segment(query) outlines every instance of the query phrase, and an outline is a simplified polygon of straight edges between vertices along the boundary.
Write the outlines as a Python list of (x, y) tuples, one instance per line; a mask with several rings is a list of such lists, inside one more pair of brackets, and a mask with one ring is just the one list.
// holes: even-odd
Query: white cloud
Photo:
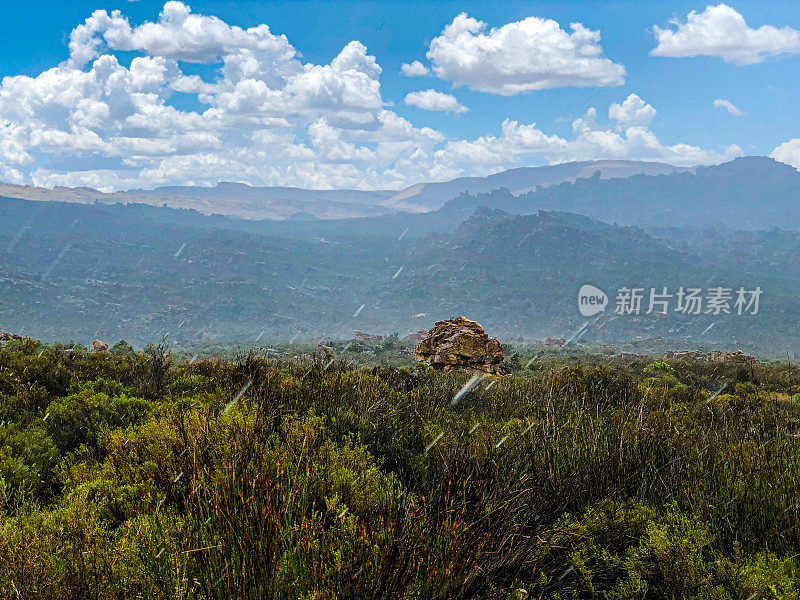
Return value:
[(656, 116), (657, 110), (650, 105), (646, 103), (636, 94), (631, 94), (620, 104), (616, 103), (612, 103), (609, 108), (609, 117), (622, 125), (628, 126), (633, 125), (648, 125), (652, 119)]
[[(34, 77), (4, 77), (0, 87), (0, 164), (9, 166), (0, 175), (42, 184), (62, 184), (81, 181), (102, 187), (143, 186), (190, 181), (212, 183), (220, 179), (248, 180), (254, 183), (362, 187), (379, 185), (379, 174), (392, 168), (395, 161), (408, 152), (397, 144), (428, 145), (440, 134), (387, 116), (379, 79), (382, 69), (359, 41), (349, 42), (329, 64), (303, 63), (284, 35), (273, 35), (265, 24), (245, 30), (212, 17), (194, 14), (181, 2), (167, 2), (156, 21), (133, 27), (121, 12), (96, 11), (70, 34), (70, 59)], [(182, 73), (179, 62), (222, 63), (213, 81)], [(196, 95), (197, 110), (179, 110), (168, 103), (174, 90)], [(58, 164), (69, 164), (72, 172), (51, 171), (38, 165), (44, 154), (59, 154)], [(117, 51), (143, 51), (126, 68), (117, 60)]]
[(401, 73), (406, 76), (410, 77), (415, 76), (423, 76), (429, 74), (429, 68), (424, 65), (420, 61), (416, 60), (411, 63), (403, 63), (401, 66)]
[(713, 106), (714, 108), (726, 110), (731, 116), (741, 116), (745, 113), (737, 107), (731, 102), (725, 99), (717, 99), (713, 101)]
[(602, 56), (599, 31), (590, 30), (579, 23), (571, 24), (571, 34), (564, 30), (553, 20), (531, 17), (486, 31), (487, 24), (462, 13), (446, 26), (440, 35), (432, 40), (427, 55), (437, 76), (458, 86), (466, 86), (480, 91), (504, 95), (511, 95), (526, 91), (562, 87), (616, 86), (624, 83), (625, 68)]
[(449, 141), (435, 155), (437, 161), (452, 171), (467, 172), (493, 172), (526, 164), (556, 163), (579, 160), (604, 159), (628, 159), (665, 162), (680, 166), (688, 166), (719, 163), (742, 154), (741, 148), (733, 144), (718, 152), (683, 143), (668, 145), (663, 143), (643, 124), (623, 126), (618, 122), (603, 126), (597, 123), (597, 111), (592, 106), (585, 115), (573, 121), (573, 137), (569, 139), (547, 134), (533, 124), (522, 124), (512, 120), (504, 120), (500, 136), (487, 135), (470, 141)]
[(792, 166), (799, 170), (800, 170), (800, 139), (795, 138), (785, 142), (776, 147), (770, 155), (770, 157), (778, 161)]
[(715, 6), (709, 6), (701, 13), (693, 11), (688, 14), (685, 23), (677, 21), (672, 22), (674, 29), (655, 26), (653, 30), (658, 45), (650, 53), (655, 56), (674, 57), (715, 56), (733, 64), (742, 65), (760, 63), (770, 57), (800, 53), (800, 32), (787, 26), (779, 28), (765, 24), (756, 30), (748, 26), (743, 16), (727, 4), (719, 4)]
[(423, 109), (431, 111), (441, 111), (461, 113), (467, 112), (467, 108), (458, 102), (458, 100), (452, 95), (429, 89), (429, 90), (414, 92), (407, 94), (404, 100), (405, 104), (416, 106)]
[(134, 28), (119, 10), (114, 10), (110, 15), (104, 10), (97, 10), (86, 21), (71, 32), (69, 44), (71, 61), (77, 66), (84, 65), (101, 54), (104, 50), (141, 51), (153, 56), (198, 63), (213, 63), (220, 57), (236, 56), (239, 52), (247, 52), (263, 65), (267, 64), (286, 75), (299, 69), (295, 51), (284, 35), (273, 35), (266, 24), (247, 29), (229, 25), (216, 17), (191, 14), (191, 9), (182, 2), (171, 0), (164, 5), (157, 22), (146, 22)]
[[(505, 119), (499, 134), (452, 140), (431, 127), (420, 127), (391, 110), (382, 95), (380, 66), (362, 43), (351, 40), (328, 64), (307, 63), (284, 36), (271, 33), (266, 24), (244, 30), (212, 17), (194, 14), (181, 2), (168, 2), (155, 22), (133, 26), (121, 12), (96, 11), (71, 33), (69, 59), (34, 76), (8, 76), (0, 80), (0, 180), (39, 185), (86, 185), (106, 190), (174, 184), (212, 185), (222, 180), (244, 181), (257, 185), (284, 185), (319, 188), (399, 188), (421, 181), (443, 180), (464, 175), (483, 175), (511, 167), (593, 158), (640, 158), (686, 164), (717, 162), (736, 152), (736, 148), (715, 152), (680, 143), (664, 145), (647, 127), (657, 111), (634, 94), (609, 109), (610, 122), (599, 126), (594, 108), (574, 123), (572, 136), (562, 137), (544, 131), (534, 124)], [(577, 52), (602, 63), (597, 44), (597, 34), (576, 26), (570, 35), (538, 19), (533, 29), (542, 28), (566, 44), (566, 54)], [(405, 101), (430, 110), (466, 111), (453, 96), (429, 90), (410, 94)], [(480, 45), (491, 39), (506, 42), (520, 33), (511, 30), (467, 35)], [(507, 94), (513, 85), (530, 86), (531, 71), (517, 70), (520, 79), (493, 82)], [(186, 62), (207, 62), (210, 75), (203, 78), (183, 71)], [(170, 104), (176, 91), (189, 95), (193, 110)], [(122, 65), (118, 53), (132, 51), (142, 54)]]

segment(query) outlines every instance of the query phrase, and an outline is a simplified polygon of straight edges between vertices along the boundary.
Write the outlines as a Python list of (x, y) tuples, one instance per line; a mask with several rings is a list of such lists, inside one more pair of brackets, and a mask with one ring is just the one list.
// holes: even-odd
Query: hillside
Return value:
[(416, 184), (405, 189), (383, 202), (382, 205), (413, 212), (425, 212), (441, 208), (447, 201), (463, 193), (474, 194), (484, 193), (501, 188), (507, 189), (513, 194), (520, 194), (532, 191), (541, 186), (549, 186), (590, 177), (597, 173), (599, 177), (606, 179), (626, 178), (638, 174), (655, 175), (686, 171), (686, 169), (662, 163), (620, 160), (596, 160), (590, 161), (571, 162), (541, 167), (523, 167), (504, 171), (484, 177), (464, 177), (445, 182)]
[[(607, 224), (574, 214), (542, 212), (536, 215), (515, 216), (495, 210), (480, 209), (451, 236), (424, 250), (416, 262), (409, 296), (430, 298), (431, 305), (421, 305), (421, 310), (435, 314), (444, 305), (452, 315), (467, 312), (507, 337), (515, 337), (515, 332), (535, 330), (540, 336), (567, 337), (587, 322), (577, 314), (577, 290), (584, 284), (592, 284), (606, 291), (612, 305), (580, 334), (586, 340), (614, 340), (661, 336), (691, 340), (751, 341), (765, 346), (790, 343), (787, 331), (798, 331), (792, 320), (800, 318), (800, 312), (793, 298), (800, 290), (796, 275), (800, 238), (797, 233), (767, 232), (757, 234), (761, 240), (773, 240), (742, 252), (738, 242), (749, 237), (747, 233), (718, 232), (713, 247), (700, 236), (694, 238), (686, 231), (681, 243), (649, 235), (640, 229)], [(769, 297), (758, 316), (720, 315), (613, 315), (614, 292), (624, 286), (676, 290), (680, 287), (763, 287)]]
[[(124, 206), (93, 206), (0, 200), (0, 261), (10, 273), (0, 284), (0, 330), (23, 331), (41, 338), (125, 337), (142, 344), (166, 332), (191, 339), (208, 337), (253, 338), (263, 329), (290, 334), (294, 331), (318, 331), (318, 323), (329, 328), (357, 307), (355, 291), (393, 272), (385, 260), (392, 246), (382, 239), (364, 240), (370, 251), (352, 244), (320, 238), (300, 241), (215, 227), (220, 220), (168, 209), (155, 211), (176, 218), (173, 222), (155, 220), (149, 214)], [(179, 221), (188, 215), (190, 223)]]
[(86, 187), (74, 188), (62, 187), (48, 188), (0, 183), (0, 196), (38, 201), (111, 204), (120, 203), (134, 203), (194, 210), (207, 215), (215, 214), (248, 219), (285, 219), (299, 213), (322, 219), (340, 219), (389, 215), (398, 211), (421, 212), (437, 209), (462, 192), (479, 193), (505, 187), (519, 193), (544, 185), (550, 185), (589, 176), (598, 171), (604, 177), (625, 177), (637, 173), (665, 173), (681, 170), (669, 165), (631, 161), (587, 161), (544, 167), (513, 169), (485, 177), (462, 178), (440, 183), (420, 183), (403, 190), (319, 190), (288, 187), (265, 187), (233, 182), (222, 182), (210, 187), (186, 185), (182, 186), (164, 186), (153, 189), (134, 189), (109, 193)]
[(516, 196), (509, 190), (498, 190), (487, 194), (463, 195), (448, 202), (440, 211), (454, 219), (463, 218), (481, 204), (519, 214), (527, 214), (540, 210), (554, 210), (574, 212), (609, 222), (647, 227), (721, 228), (754, 230), (778, 227), (798, 231), (800, 226), (800, 173), (792, 167), (765, 157), (744, 157), (724, 164), (706, 167), (697, 167), (691, 171), (660, 175), (634, 175), (628, 178), (608, 180), (595, 176), (551, 186)]
[(666, 240), (634, 228), (612, 225), (574, 214), (546, 212), (522, 217), (481, 208), (453, 233), (399, 235), (375, 227), (351, 232), (346, 228), (320, 235), (316, 227), (330, 227), (331, 221), (300, 221), (307, 233), (294, 239), (256, 229), (276, 224), (204, 216), (190, 211), (119, 205), (101, 206), (0, 199), (0, 262), (3, 266), (0, 300), (0, 330), (16, 331), (45, 339), (125, 339), (142, 345), (167, 332), (178, 339), (254, 339), (260, 335), (280, 337), (327, 335), (348, 338), (354, 330), (408, 333), (457, 314), (468, 314), (505, 337), (568, 337), (586, 322), (577, 312), (577, 289), (587, 282), (598, 286), (612, 296), (619, 287), (736, 286), (765, 287), (763, 312), (754, 318), (725, 315), (615, 317), (610, 309), (581, 334), (588, 340), (621, 339), (659, 335), (706, 341), (749, 342), (797, 348), (799, 316), (795, 299), (800, 291), (795, 257), (800, 251), (798, 234), (764, 231), (761, 242), (742, 254), (738, 248), (750, 238), (721, 231), (713, 244), (686, 231), (672, 231)]

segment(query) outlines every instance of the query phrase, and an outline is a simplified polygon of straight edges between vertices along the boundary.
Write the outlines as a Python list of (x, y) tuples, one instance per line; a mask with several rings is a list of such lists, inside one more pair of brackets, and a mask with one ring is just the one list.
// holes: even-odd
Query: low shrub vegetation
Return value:
[(34, 599), (189, 599), (482, 598), (496, 600), (533, 598), (670, 599), (800, 598), (800, 405), (790, 366), (778, 364), (736, 365), (680, 361), (598, 359), (514, 361), (512, 374), (482, 379), (462, 393), (469, 375), (431, 371), (428, 367), (356, 366), (337, 360), (316, 362), (245, 355), (236, 360), (175, 360), (163, 345), (138, 353), (124, 343), (98, 354), (25, 342), (0, 351), (0, 597)]

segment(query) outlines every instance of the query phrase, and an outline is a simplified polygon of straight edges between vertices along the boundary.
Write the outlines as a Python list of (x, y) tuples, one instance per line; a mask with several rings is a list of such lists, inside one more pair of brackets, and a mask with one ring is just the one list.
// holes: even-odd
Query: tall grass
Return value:
[[(267, 360), (248, 355), (238, 362), (206, 361), (170, 366), (158, 375), (161, 392), (149, 415), (120, 428), (118, 420), (100, 423), (98, 437), (63, 454), (56, 473), (56, 497), (21, 496), (5, 482), (0, 487), (0, 596), (12, 598), (499, 598), (548, 597), (667, 598), (688, 597), (790, 597), (797, 592), (794, 557), (800, 548), (799, 409), (769, 365), (747, 373), (710, 371), (711, 367), (681, 363), (661, 374), (607, 364), (536, 370), (483, 380), (458, 397), (468, 377), (419, 369), (355, 368), (339, 362), (321, 364)], [(120, 371), (61, 364), (78, 382)], [(153, 392), (143, 365), (141, 382), (124, 380), (125, 394)], [(731, 381), (726, 393), (714, 394), (720, 380)], [(61, 413), (69, 414), (70, 401), (60, 400)]]

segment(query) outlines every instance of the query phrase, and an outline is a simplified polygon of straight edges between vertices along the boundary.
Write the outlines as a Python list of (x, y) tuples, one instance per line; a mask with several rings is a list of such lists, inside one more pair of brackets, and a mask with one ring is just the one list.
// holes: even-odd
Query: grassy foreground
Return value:
[(174, 362), (162, 346), (138, 354), (119, 344), (112, 351), (93, 355), (27, 341), (0, 352), (0, 598), (44, 599), (211, 598), (293, 599), (372, 598), (516, 598), (800, 598), (800, 388), (789, 364), (733, 365), (679, 362), (560, 361), (553, 357), (510, 375), (478, 381), (462, 394), (468, 376), (437, 373), (424, 368), (352, 367), (338, 363), (299, 363), (248, 356), (238, 361)]

